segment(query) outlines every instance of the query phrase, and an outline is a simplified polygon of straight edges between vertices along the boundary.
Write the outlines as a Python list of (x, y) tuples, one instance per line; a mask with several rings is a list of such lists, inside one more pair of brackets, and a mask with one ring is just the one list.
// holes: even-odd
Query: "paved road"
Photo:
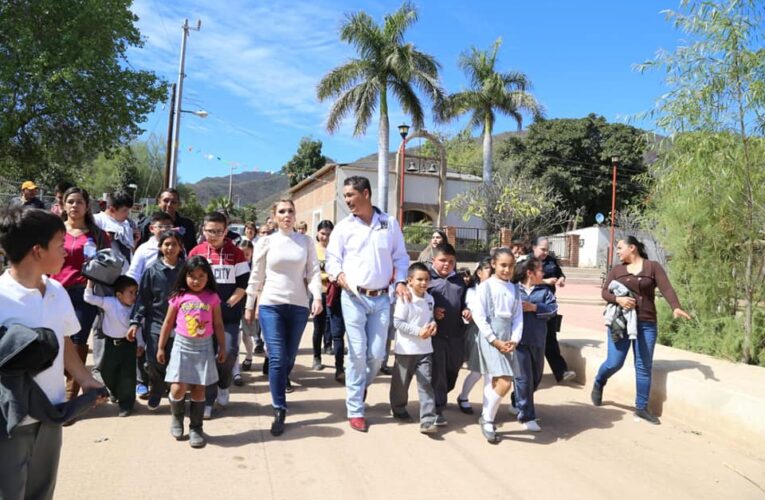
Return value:
[[(257, 372), (246, 373), (246, 385), (233, 391), (231, 405), (205, 424), (210, 444), (203, 450), (191, 450), (186, 442), (176, 442), (168, 435), (169, 411), (165, 402), (157, 412), (149, 412), (142, 404), (130, 418), (118, 418), (115, 405), (106, 405), (93, 411), (88, 418), (66, 429), (56, 498), (67, 499), (135, 498), (190, 499), (202, 498), (313, 499), (392, 498), (396, 499), (535, 498), (689, 498), (740, 499), (765, 498), (765, 452), (731, 445), (667, 417), (659, 428), (634, 421), (629, 406), (609, 402), (601, 408), (591, 407), (584, 387), (554, 385), (548, 373), (537, 398), (543, 433), (526, 433), (503, 407), (499, 424), (503, 440), (497, 447), (484, 442), (475, 418), (448, 408), (449, 426), (433, 438), (418, 434), (417, 424), (400, 425), (387, 414), (388, 377), (380, 376), (370, 389), (368, 415), (371, 425), (368, 435), (352, 431), (345, 420), (344, 389), (332, 379), (333, 370), (310, 371), (310, 325), (293, 376), (297, 389), (289, 398), (288, 426), (285, 435), (275, 439), (268, 433), (271, 417), (266, 379)], [(470, 397), (477, 411), (481, 400), (478, 387)]]

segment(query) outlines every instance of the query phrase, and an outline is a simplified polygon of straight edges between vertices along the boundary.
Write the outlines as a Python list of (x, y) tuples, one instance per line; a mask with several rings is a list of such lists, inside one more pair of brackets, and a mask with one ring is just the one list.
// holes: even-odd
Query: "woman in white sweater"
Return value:
[(252, 322), (255, 318), (255, 302), (258, 302), (258, 317), (269, 356), (269, 383), (274, 411), (274, 420), (271, 427), (271, 434), (277, 436), (283, 433), (287, 406), (285, 391), (288, 376), (294, 364), (300, 341), (308, 319), (308, 288), (314, 298), (311, 311), (315, 316), (322, 312), (320, 271), (313, 239), (308, 236), (294, 231), (295, 217), (294, 203), (290, 200), (280, 200), (272, 206), (272, 216), (278, 228), (274, 233), (259, 239), (254, 249), (251, 276), (247, 290), (247, 300), (245, 308), (245, 321)]

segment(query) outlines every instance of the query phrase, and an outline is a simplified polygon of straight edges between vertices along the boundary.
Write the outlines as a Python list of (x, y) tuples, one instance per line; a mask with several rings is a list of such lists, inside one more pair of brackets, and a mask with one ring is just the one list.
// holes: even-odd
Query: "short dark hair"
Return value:
[(178, 275), (172, 291), (170, 295), (171, 297), (183, 295), (189, 291), (186, 279), (187, 275), (200, 267), (206, 274), (208, 278), (205, 289), (217, 294), (217, 284), (211, 266), (205, 257), (201, 255), (196, 255), (187, 260), (183, 265)]
[(258, 228), (255, 222), (249, 221), (247, 221), (244, 225), (245, 229), (251, 229), (255, 231), (257, 231)]
[(34, 246), (39, 245), (43, 248), (47, 249), (50, 242), (56, 234), (65, 233), (66, 229), (63, 220), (58, 216), (46, 210), (21, 207), (6, 208), (0, 215), (0, 246), (12, 264), (18, 264), (24, 259)]
[(428, 268), (424, 263), (420, 262), (414, 262), (409, 266), (407, 275), (408, 277), (412, 277), (413, 276), (415, 272), (422, 271), (426, 272), (429, 276), (430, 273)]
[(173, 220), (171, 216), (165, 212), (161, 211), (160, 211), (153, 213), (150, 219), (150, 225), (155, 223), (158, 222), (169, 221), (172, 223)]
[[(181, 248), (182, 253), (183, 251), (183, 239), (181, 235), (178, 231), (171, 229), (162, 232), (159, 236), (159, 246), (161, 246), (165, 239), (170, 238), (175, 238)], [(161, 255), (161, 249), (160, 252)]]
[(350, 176), (345, 179), (343, 183), (344, 186), (351, 186), (355, 190), (361, 193), (367, 189), (371, 197), (372, 194), (372, 190), (370, 182), (368, 178), (361, 176)]
[(178, 199), (179, 203), (181, 199), (180, 194), (178, 190), (174, 188), (166, 188), (161, 191), (157, 197), (157, 201), (159, 201), (163, 193), (168, 193), (172, 194)]
[(65, 192), (70, 188), (73, 187), (73, 183), (66, 181), (62, 181), (58, 183), (57, 183), (54, 188), (54, 193), (58, 192), (63, 194)]
[(137, 281), (131, 277), (126, 275), (121, 275), (114, 281), (113, 287), (116, 293), (120, 293), (131, 287), (138, 287)]
[(118, 191), (110, 195), (108, 201), (108, 206), (117, 209), (125, 207), (132, 208), (134, 202), (133, 197), (129, 194), (122, 191)]
[(203, 221), (203, 225), (209, 222), (216, 223), (220, 223), (227, 227), (227, 219), (225, 215), (219, 212), (211, 212), (206, 214), (205, 215)]
[(449, 242), (445, 242), (436, 246), (433, 253), (434, 256), (441, 255), (453, 256), (456, 257), (456, 251), (454, 247)]

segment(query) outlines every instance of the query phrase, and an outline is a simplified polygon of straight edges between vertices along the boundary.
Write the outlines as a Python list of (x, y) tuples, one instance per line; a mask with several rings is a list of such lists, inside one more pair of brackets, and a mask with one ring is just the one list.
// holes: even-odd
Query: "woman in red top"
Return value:
[[(83, 298), (86, 283), (86, 279), (81, 272), (86, 259), (85, 252), (88, 245), (88, 252), (110, 247), (111, 243), (108, 235), (96, 226), (89, 208), (90, 199), (86, 190), (76, 187), (71, 187), (64, 192), (62, 217), (66, 228), (65, 243), (66, 257), (61, 271), (52, 277), (63, 285), (67, 291), (71, 300), (81, 327), (80, 331), (71, 337), (80, 358), (85, 362), (88, 352), (88, 336), (98, 312), (96, 307), (85, 302)], [(68, 400), (76, 397), (79, 391), (79, 386), (67, 372), (66, 376)]]
[[(631, 347), (633, 348), (636, 374), (636, 406), (635, 416), (654, 424), (660, 424), (659, 419), (650, 413), (647, 408), (650, 391), (653, 355), (657, 336), (657, 319), (655, 301), (655, 291), (657, 287), (673, 309), (674, 318), (690, 319), (689, 315), (682, 309), (678, 298), (662, 266), (657, 262), (649, 260), (643, 244), (634, 237), (630, 236), (617, 243), (617, 253), (622, 263), (609, 271), (602, 290), (602, 297), (606, 302), (618, 305), (625, 310), (634, 309), (637, 315), (637, 337), (633, 340), (625, 336), (614, 342), (609, 328), (607, 359), (600, 367), (595, 380), (591, 395), (592, 403), (597, 406), (601, 406), (603, 388), (609, 378), (621, 368)], [(630, 291), (630, 296), (617, 296), (609, 290), (609, 285), (615, 279)]]

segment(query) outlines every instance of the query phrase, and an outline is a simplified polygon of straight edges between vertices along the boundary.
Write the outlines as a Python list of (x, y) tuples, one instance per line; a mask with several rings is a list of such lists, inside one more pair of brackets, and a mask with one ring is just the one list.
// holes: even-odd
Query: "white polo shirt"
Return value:
[[(59, 345), (58, 353), (51, 367), (34, 376), (35, 381), (45, 393), (52, 404), (62, 403), (66, 401), (64, 370), (64, 337), (68, 337), (80, 331), (80, 325), (68, 294), (61, 284), (43, 275), (46, 290), (44, 297), (38, 289), (29, 289), (18, 283), (7, 270), (0, 277), (0, 326), (9, 327), (15, 323), (31, 328), (46, 327), (55, 332)], [(32, 423), (27, 418), (23, 423)]]
[(342, 272), (351, 287), (361, 287), (372, 290), (387, 288), (392, 280), (405, 283), (409, 264), (409, 258), (402, 233), (397, 221), (388, 215), (375, 210), (370, 226), (365, 224), (362, 220), (352, 214), (340, 221), (332, 231), (326, 253), (326, 268), (329, 275), (335, 279)]

